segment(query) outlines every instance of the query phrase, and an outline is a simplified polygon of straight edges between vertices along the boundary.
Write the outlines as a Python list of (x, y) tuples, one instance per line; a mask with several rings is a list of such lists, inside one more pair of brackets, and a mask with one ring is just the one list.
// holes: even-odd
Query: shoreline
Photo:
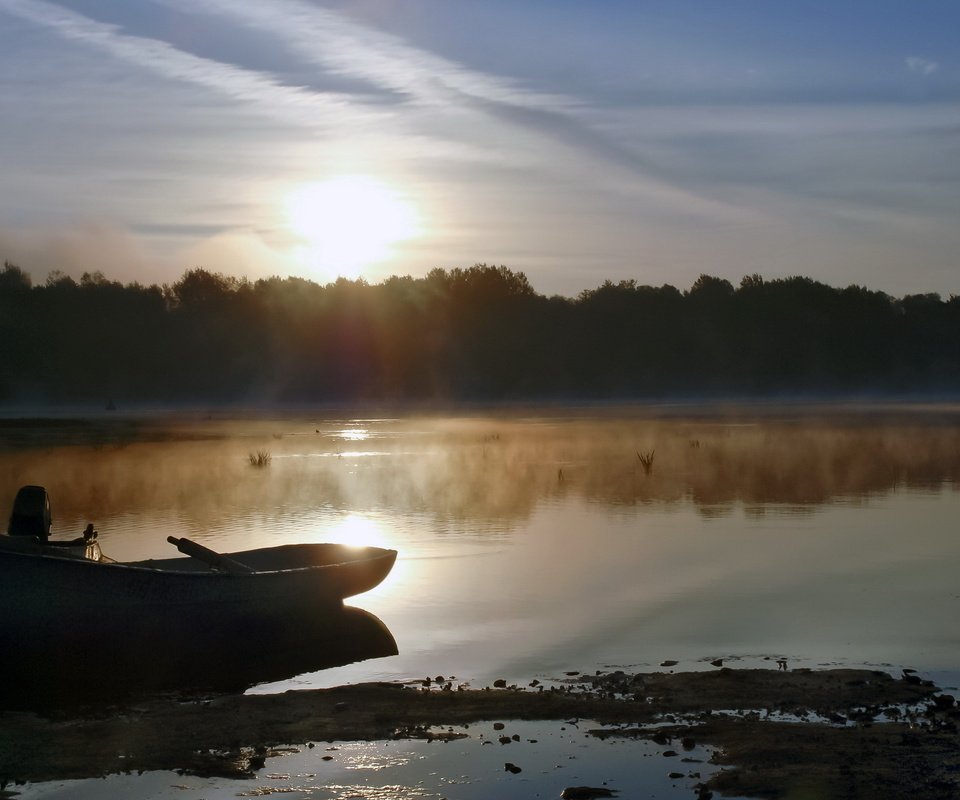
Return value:
[(817, 787), (822, 796), (834, 798), (869, 796), (923, 800), (955, 797), (960, 790), (960, 708), (929, 682), (907, 673), (899, 680), (882, 671), (847, 669), (808, 670), (734, 669), (724, 667), (711, 672), (629, 674), (621, 672), (571, 676), (565, 685), (486, 688), (378, 683), (285, 692), (278, 695), (167, 696), (146, 698), (117, 707), (94, 707), (44, 716), (23, 712), (0, 713), (0, 782), (43, 782), (142, 770), (173, 770), (225, 777), (249, 777), (261, 768), (270, 748), (322, 741), (370, 741), (435, 737), (434, 728), (488, 720), (591, 720), (605, 727), (590, 731), (593, 736), (650, 739), (667, 747), (691, 740), (716, 749), (714, 763), (722, 767), (699, 790), (753, 797), (783, 797), (799, 788)]

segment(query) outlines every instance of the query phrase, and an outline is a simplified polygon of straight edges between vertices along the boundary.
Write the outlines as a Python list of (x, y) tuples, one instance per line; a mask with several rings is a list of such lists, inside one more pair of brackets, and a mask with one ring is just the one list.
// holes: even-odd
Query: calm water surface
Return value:
[[(0, 452), (0, 495), (11, 498), (19, 484), (45, 484), (54, 499), (55, 530), (74, 535), (90, 520), (98, 527), (104, 552), (120, 560), (171, 555), (166, 535), (187, 536), (218, 550), (237, 550), (290, 542), (329, 541), (390, 546), (401, 553), (393, 574), (377, 589), (352, 601), (382, 619), (397, 640), (400, 654), (252, 688), (260, 693), (373, 679), (405, 679), (441, 674), (480, 685), (615, 667), (650, 669), (671, 658), (679, 669), (707, 668), (718, 656), (751, 665), (785, 657), (792, 666), (829, 664), (915, 667), (944, 685), (956, 686), (960, 672), (959, 514), (960, 416), (956, 409), (793, 409), (697, 413), (670, 409), (597, 413), (362, 419), (153, 420), (138, 432), (144, 441), (9, 447)], [(247, 456), (261, 450), (272, 456), (267, 467), (252, 467)], [(653, 465), (647, 472), (639, 457), (653, 453)]]

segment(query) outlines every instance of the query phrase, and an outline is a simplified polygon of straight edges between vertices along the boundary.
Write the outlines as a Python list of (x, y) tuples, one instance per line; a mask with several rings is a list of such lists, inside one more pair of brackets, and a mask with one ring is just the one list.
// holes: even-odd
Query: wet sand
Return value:
[(177, 769), (194, 774), (239, 777), (258, 771), (277, 747), (323, 741), (426, 738), (450, 735), (439, 728), (484, 720), (594, 720), (596, 737), (648, 737), (666, 750), (680, 751), (694, 742), (716, 748), (715, 762), (724, 768), (699, 789), (700, 796), (728, 794), (769, 798), (796, 796), (840, 798), (954, 798), (960, 795), (960, 742), (957, 707), (931, 684), (908, 674), (898, 680), (883, 672), (844, 669), (792, 671), (720, 668), (710, 672), (573, 675), (552, 686), (464, 688), (447, 679), (409, 684), (381, 683), (289, 692), (278, 695), (226, 695), (199, 697), (155, 697), (121, 707), (96, 707), (45, 717), (30, 713), (7, 712), (0, 715), (0, 780), (37, 781), (92, 777), (124, 771)]

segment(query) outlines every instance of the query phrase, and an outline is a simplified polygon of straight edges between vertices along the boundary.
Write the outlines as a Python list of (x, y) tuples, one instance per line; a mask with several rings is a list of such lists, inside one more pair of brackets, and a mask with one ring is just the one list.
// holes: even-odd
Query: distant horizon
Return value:
[[(116, 427), (139, 424), (218, 423), (241, 420), (264, 421), (274, 417), (281, 419), (353, 422), (443, 416), (454, 418), (521, 418), (535, 412), (538, 416), (568, 419), (616, 413), (643, 419), (660, 420), (693, 416), (716, 420), (838, 417), (865, 415), (894, 420), (902, 416), (929, 415), (939, 421), (943, 416), (960, 421), (960, 390), (936, 393), (874, 393), (754, 395), (707, 396), (694, 394), (655, 398), (567, 398), (532, 400), (444, 400), (393, 401), (379, 400), (322, 401), (277, 401), (258, 405), (242, 401), (181, 401), (165, 404), (143, 401), (117, 404), (111, 411), (98, 401), (0, 403), (0, 428), (7, 439), (6, 446), (18, 446), (31, 437), (30, 424), (80, 426), (71, 432), (83, 438), (117, 435)], [(41, 444), (62, 441), (69, 432), (46, 429)]]

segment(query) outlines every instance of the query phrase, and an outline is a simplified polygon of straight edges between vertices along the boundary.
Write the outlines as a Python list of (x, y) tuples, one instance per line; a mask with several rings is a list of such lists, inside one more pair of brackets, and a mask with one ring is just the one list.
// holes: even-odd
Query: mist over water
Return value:
[[(233, 551), (288, 542), (327, 541), (394, 546), (401, 555), (388, 581), (354, 603), (380, 617), (396, 637), (400, 655), (303, 676), (258, 691), (374, 678), (453, 674), (465, 679), (528, 678), (567, 669), (593, 670), (613, 665), (657, 666), (664, 658), (681, 660), (679, 668), (701, 668), (709, 658), (788, 657), (793, 664), (874, 663), (960, 673), (960, 643), (953, 623), (960, 609), (955, 579), (960, 547), (954, 528), (960, 506), (956, 489), (960, 466), (960, 416), (954, 409), (792, 409), (778, 412), (649, 410), (356, 419), (124, 420), (122, 438), (114, 422), (77, 436), (69, 429), (6, 437), (0, 456), (0, 495), (10, 499), (21, 484), (42, 483), (53, 496), (55, 534), (75, 536), (89, 520), (98, 527), (103, 551), (120, 561), (173, 555), (165, 536), (188, 536), (218, 550)], [(251, 466), (249, 455), (261, 451), (271, 456), (265, 467)]]

